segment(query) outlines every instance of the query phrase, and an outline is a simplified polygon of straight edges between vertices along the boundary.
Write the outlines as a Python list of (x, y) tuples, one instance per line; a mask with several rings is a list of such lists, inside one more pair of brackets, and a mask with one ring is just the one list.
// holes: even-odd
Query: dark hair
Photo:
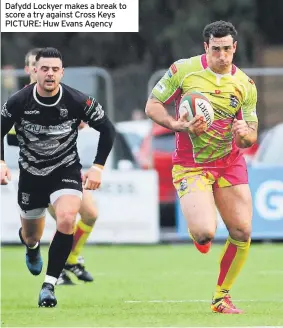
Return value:
[(62, 62), (62, 56), (59, 50), (55, 48), (51, 47), (45, 47), (47, 48), (42, 48), (37, 54), (35, 59), (36, 59), (37, 62), (41, 57), (46, 58), (59, 58)]
[(29, 66), (30, 62), (29, 64), (29, 57), (31, 56), (35, 56), (39, 53), (38, 52), (42, 50), (42, 48), (34, 48), (30, 50), (29, 50), (25, 56), (25, 65), (28, 66)]
[(230, 35), (233, 37), (233, 41), (235, 41), (237, 35), (237, 31), (233, 25), (232, 23), (224, 21), (216, 21), (207, 25), (206, 25), (203, 31), (203, 36), (204, 40), (208, 45), (210, 37), (215, 37), (219, 38), (224, 37)]

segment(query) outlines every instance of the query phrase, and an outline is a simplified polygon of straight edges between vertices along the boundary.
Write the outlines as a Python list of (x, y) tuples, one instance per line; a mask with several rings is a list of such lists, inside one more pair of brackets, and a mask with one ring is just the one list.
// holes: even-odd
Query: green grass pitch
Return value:
[[(58, 302), (57, 308), (37, 308), (38, 295), (44, 277), (44, 273), (37, 277), (31, 276), (25, 265), (25, 248), (2, 246), (2, 274), (1, 281), (2, 300), (1, 317), (2, 327), (198, 327), (283, 326), (283, 244), (253, 244), (248, 260), (231, 293), (234, 303), (246, 312), (242, 315), (224, 315), (211, 313), (209, 305), (214, 289), (218, 273), (218, 263), (223, 245), (213, 245), (211, 252), (205, 255), (199, 253), (192, 244), (143, 246), (87, 246), (83, 252), (88, 270), (92, 272), (95, 278), (94, 283), (86, 284), (77, 282), (77, 286), (57, 286), (56, 291)], [(43, 253), (46, 269), (47, 247), (43, 247)]]

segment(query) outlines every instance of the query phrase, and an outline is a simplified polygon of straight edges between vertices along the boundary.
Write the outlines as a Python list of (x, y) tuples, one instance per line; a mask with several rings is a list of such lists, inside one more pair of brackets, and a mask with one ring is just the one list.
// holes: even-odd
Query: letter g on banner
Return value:
[(261, 184), (256, 192), (255, 197), (255, 207), (259, 214), (263, 219), (270, 220), (283, 220), (283, 181), (277, 180), (269, 180)]

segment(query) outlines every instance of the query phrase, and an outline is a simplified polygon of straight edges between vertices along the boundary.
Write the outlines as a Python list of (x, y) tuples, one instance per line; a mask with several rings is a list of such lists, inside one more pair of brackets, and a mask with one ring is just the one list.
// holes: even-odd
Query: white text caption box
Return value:
[(139, 32), (139, 0), (85, 0), (81, 1), (75, 0), (29, 0), (25, 1), (13, 0), (1, 0), (1, 31), (4, 32)]

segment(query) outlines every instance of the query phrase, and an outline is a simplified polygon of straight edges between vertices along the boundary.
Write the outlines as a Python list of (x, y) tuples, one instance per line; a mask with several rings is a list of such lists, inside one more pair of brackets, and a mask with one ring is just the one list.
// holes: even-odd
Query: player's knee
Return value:
[(82, 219), (83, 223), (89, 226), (93, 226), (95, 224), (97, 217), (92, 216), (88, 217), (84, 217), (86, 216), (82, 217)]
[(89, 226), (91, 226), (95, 224), (98, 214), (97, 210), (94, 208), (92, 209), (88, 209), (90, 210), (80, 212), (81, 218), (83, 222), (84, 223)]
[(39, 240), (40, 239), (35, 236), (26, 236), (24, 242), (25, 240), (25, 242), (28, 247), (32, 247), (36, 245), (36, 244)]
[(56, 211), (57, 223), (57, 228), (60, 232), (68, 234), (73, 232), (75, 223), (76, 215), (77, 214), (76, 211), (67, 209), (69, 210), (61, 210), (57, 212)]
[(232, 229), (229, 229), (229, 233), (232, 239), (234, 239), (238, 241), (241, 241), (245, 242), (249, 240), (251, 236), (251, 227), (246, 226), (244, 227), (240, 227)]
[(213, 240), (214, 236), (214, 231), (206, 231), (202, 232), (198, 232), (192, 235), (197, 243), (201, 245), (204, 245), (208, 243)]

